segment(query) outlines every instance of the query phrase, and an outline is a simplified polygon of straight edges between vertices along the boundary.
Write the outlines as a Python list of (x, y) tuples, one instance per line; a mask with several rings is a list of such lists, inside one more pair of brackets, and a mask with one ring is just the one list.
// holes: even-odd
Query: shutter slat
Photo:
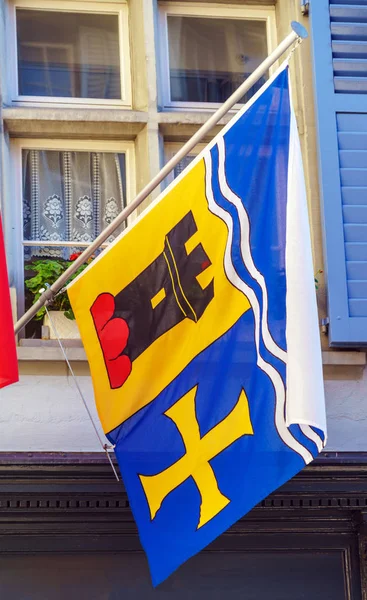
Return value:
[(339, 154), (340, 160), (340, 166), (343, 168), (367, 168), (367, 150), (341, 150)]
[(334, 40), (332, 43), (333, 58), (363, 58), (367, 57), (367, 41), (363, 41), (355, 42), (348, 40)]
[[(366, 263), (363, 261), (347, 261), (347, 274), (349, 282), (353, 281), (358, 284), (358, 286), (354, 286), (354, 290), (357, 287), (361, 288), (361, 285), (364, 284), (367, 290), (366, 267)], [(363, 297), (367, 298), (367, 293), (363, 296), (357, 296), (359, 297)]]
[(347, 77), (353, 74), (363, 76), (367, 76), (367, 59), (361, 59), (357, 60), (356, 58), (339, 58), (333, 60), (334, 70), (334, 74), (339, 77)]
[[(342, 185), (351, 186), (356, 186), (360, 187), (367, 186), (367, 170), (362, 168), (340, 168), (341, 181)], [(366, 194), (366, 201), (367, 199), (367, 192)]]
[[(344, 234), (346, 242), (367, 242), (367, 224), (344, 224)], [(367, 312), (366, 315), (367, 317)]]
[(363, 280), (358, 281), (354, 280), (350, 280), (348, 283), (348, 290), (349, 298), (352, 299), (367, 299), (367, 282)]
[[(355, 133), (365, 132), (367, 133), (367, 113), (338, 113), (337, 116), (337, 124), (339, 132), (357, 132)], [(364, 149), (367, 150), (367, 145)]]
[(367, 0), (330, 0), (330, 6), (339, 5), (346, 5), (357, 6), (355, 5), (363, 6), (367, 6)]
[(367, 299), (351, 299), (349, 302), (349, 306), (350, 316), (353, 317), (364, 317), (367, 313)]
[(365, 187), (351, 187), (343, 186), (341, 191), (342, 193), (342, 202), (343, 206), (348, 205), (357, 205), (362, 204), (362, 205), (366, 204), (366, 197), (367, 195)]
[(335, 91), (342, 93), (354, 93), (363, 94), (367, 93), (367, 75), (366, 78), (351, 77), (341, 77), (335, 76), (334, 79)]
[(363, 262), (364, 260), (367, 264), (367, 243), (346, 242), (345, 245), (345, 252), (347, 261), (359, 261)]
[(333, 40), (342, 40), (363, 41), (367, 41), (367, 23), (331, 23), (331, 32)]
[(338, 132), (339, 150), (365, 150), (367, 147), (367, 133), (361, 132), (360, 133), (354, 132)]
[(367, 224), (367, 205), (360, 205), (358, 206), (343, 206), (343, 212), (344, 222), (346, 225), (351, 224), (355, 224), (359, 223), (363, 224)]
[(367, 6), (357, 5), (358, 6), (348, 5), (350, 6), (343, 5), (335, 5), (330, 7), (330, 13), (331, 19), (335, 22), (341, 21), (344, 22), (367, 22)]

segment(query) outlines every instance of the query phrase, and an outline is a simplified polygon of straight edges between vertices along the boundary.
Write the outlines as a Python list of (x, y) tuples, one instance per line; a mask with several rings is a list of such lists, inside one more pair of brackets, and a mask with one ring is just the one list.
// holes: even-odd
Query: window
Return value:
[[(166, 186), (173, 181), (177, 176), (181, 174), (184, 170), (196, 157), (207, 145), (204, 143), (200, 143), (195, 146), (176, 166), (173, 171), (167, 176), (166, 180)], [(180, 149), (184, 144), (184, 142), (167, 142), (164, 147), (165, 151), (165, 161), (168, 162)]]
[(17, 102), (73, 102), (119, 104), (130, 106), (131, 102), (128, 82), (130, 73), (126, 7), (124, 3), (108, 4), (104, 3), (68, 2), (59, 3), (47, 1), (33, 2), (26, 0), (20, 0), (13, 5), (12, 15), (15, 53), (13, 99)]
[[(231, 94), (254, 70), (264, 60), (275, 44), (275, 16), (273, 8), (243, 8), (231, 6), (219, 7), (215, 5), (179, 6), (162, 3), (160, 17), (163, 43), (161, 47), (161, 73), (163, 102), (164, 106), (181, 108), (219, 104), (226, 100)], [(264, 77), (246, 96), (245, 101), (265, 82)]]
[[(92, 242), (107, 225), (111, 222), (133, 197), (135, 192), (134, 175), (134, 157), (133, 142), (108, 142), (94, 143), (91, 151), (91, 142), (54, 141), (45, 143), (38, 140), (18, 140), (13, 143), (18, 189), (19, 201), (16, 222), (19, 223), (18, 235), (21, 242), (18, 260), (18, 297), (20, 311), (24, 306), (24, 270), (32, 260), (46, 258), (57, 258), (69, 260), (71, 254), (82, 250)], [(121, 227), (108, 241), (112, 241), (125, 226)]]

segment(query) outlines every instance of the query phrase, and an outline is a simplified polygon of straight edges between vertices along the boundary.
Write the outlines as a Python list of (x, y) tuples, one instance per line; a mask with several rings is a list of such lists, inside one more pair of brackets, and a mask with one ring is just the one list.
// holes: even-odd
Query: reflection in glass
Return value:
[(17, 30), (19, 95), (34, 96), (109, 99), (121, 99), (118, 15), (74, 13), (34, 10), (16, 9)]
[[(254, 70), (267, 57), (266, 23), (261, 21), (234, 19), (168, 16), (169, 59), (170, 75), (171, 101), (192, 102), (223, 102)], [(264, 77), (248, 94), (246, 100), (265, 82)]]

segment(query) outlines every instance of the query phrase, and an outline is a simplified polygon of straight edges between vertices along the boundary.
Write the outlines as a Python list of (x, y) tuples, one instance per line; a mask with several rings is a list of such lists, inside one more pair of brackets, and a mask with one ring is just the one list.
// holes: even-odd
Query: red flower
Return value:
[(78, 253), (74, 253), (70, 255), (70, 261), (74, 261), (83, 253), (81, 252), (76, 252)]

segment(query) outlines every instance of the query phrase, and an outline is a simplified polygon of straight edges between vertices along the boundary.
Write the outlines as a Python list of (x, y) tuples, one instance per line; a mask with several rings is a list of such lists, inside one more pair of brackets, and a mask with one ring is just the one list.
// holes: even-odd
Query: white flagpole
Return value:
[(108, 238), (166, 177), (175, 167), (211, 130), (246, 93), (268, 70), (296, 41), (300, 42), (308, 36), (307, 30), (298, 22), (291, 22), (292, 31), (261, 64), (237, 89), (167, 163), (161, 170), (139, 193), (136, 197), (99, 235), (72, 264), (40, 297), (32, 306), (17, 322), (14, 329), (16, 334), (28, 323), (45, 304), (51, 302), (53, 298), (82, 264), (86, 262), (93, 254)]

